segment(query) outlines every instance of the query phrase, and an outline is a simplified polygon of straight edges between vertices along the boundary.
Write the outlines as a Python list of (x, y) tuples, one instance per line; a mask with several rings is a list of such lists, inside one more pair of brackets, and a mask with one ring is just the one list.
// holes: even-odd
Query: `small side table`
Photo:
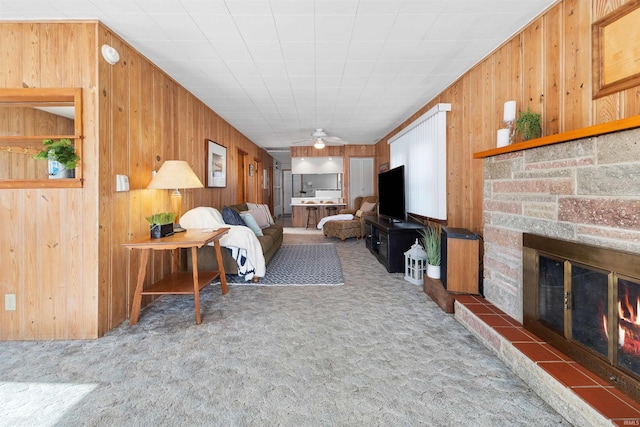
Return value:
[[(228, 232), (230, 228), (221, 228), (217, 230), (203, 229), (191, 229), (183, 233), (177, 233), (163, 238), (155, 239), (148, 237), (141, 238), (122, 245), (128, 249), (137, 249), (141, 250), (136, 289), (133, 298), (130, 320), (130, 325), (135, 325), (138, 321), (143, 295), (190, 294), (194, 295), (195, 306), (196, 324), (201, 324), (201, 319), (199, 291), (205, 287), (216, 278), (220, 276), (222, 295), (226, 294), (228, 290), (223, 264), (219, 239)], [(173, 250), (172, 274), (151, 285), (147, 289), (143, 289), (147, 266), (151, 250)], [(216, 258), (220, 271), (199, 272), (197, 265), (197, 249), (211, 242), (214, 243)], [(178, 252), (179, 248), (192, 248), (193, 273), (178, 271)]]

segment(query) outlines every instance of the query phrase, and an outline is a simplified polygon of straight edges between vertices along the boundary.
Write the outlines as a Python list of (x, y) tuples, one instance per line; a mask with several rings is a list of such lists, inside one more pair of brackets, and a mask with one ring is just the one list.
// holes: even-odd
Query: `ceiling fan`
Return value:
[(312, 138), (294, 142), (290, 145), (302, 144), (307, 143), (313, 143), (314, 148), (321, 149), (325, 147), (325, 145), (343, 145), (349, 142), (345, 141), (338, 137), (332, 136), (328, 136), (326, 132), (321, 128), (317, 128), (314, 132), (310, 133)]

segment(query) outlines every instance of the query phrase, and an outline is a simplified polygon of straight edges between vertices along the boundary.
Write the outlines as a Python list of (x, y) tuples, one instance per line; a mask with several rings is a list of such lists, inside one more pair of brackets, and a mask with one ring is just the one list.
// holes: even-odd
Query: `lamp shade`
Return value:
[(149, 189), (168, 189), (191, 188), (201, 188), (204, 186), (186, 161), (174, 160), (166, 160), (163, 164), (153, 178), (147, 187)]

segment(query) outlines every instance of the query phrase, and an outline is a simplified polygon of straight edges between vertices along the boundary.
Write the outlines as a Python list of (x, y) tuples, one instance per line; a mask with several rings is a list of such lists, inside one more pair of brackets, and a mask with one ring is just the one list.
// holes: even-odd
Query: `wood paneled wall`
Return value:
[(0, 339), (54, 339), (89, 338), (97, 336), (98, 271), (97, 266), (97, 203), (96, 168), (99, 162), (96, 156), (97, 134), (95, 127), (97, 108), (95, 99), (97, 50), (95, 23), (53, 24), (55, 23), (0, 23), (0, 51), (4, 57), (0, 64), (0, 86), (7, 88), (38, 87), (54, 87), (83, 88), (83, 118), (85, 123), (83, 160), (85, 183), (84, 188), (62, 189), (0, 189), (0, 296), (16, 294), (17, 311), (5, 311), (4, 305), (0, 306)]
[(640, 91), (638, 87), (621, 91), (596, 100), (592, 99), (592, 65), (591, 24), (627, 2), (623, 0), (564, 0), (556, 4), (486, 58), (475, 66), (376, 144), (376, 162), (378, 166), (389, 161), (388, 140), (436, 104), (442, 102), (451, 103), (452, 109), (447, 118), (447, 164), (448, 226), (466, 228), (482, 234), (483, 161), (472, 159), (473, 153), (496, 147), (496, 131), (502, 127), (503, 103), (509, 100), (517, 100), (517, 110), (525, 111), (529, 107), (543, 116), (543, 135), (554, 134), (640, 114)]
[[(145, 216), (169, 209), (169, 190), (145, 190), (153, 172), (167, 159), (185, 159), (204, 183), (205, 179), (205, 139), (211, 139), (227, 148), (227, 188), (183, 190), (183, 211), (202, 205), (219, 207), (236, 203), (237, 153), (244, 150), (252, 161), (258, 160), (262, 168), (272, 168), (273, 159), (107, 28), (98, 22), (28, 23), (0, 23), (0, 50), (4, 55), (0, 67), (0, 86), (5, 87), (82, 87), (84, 112), (83, 171), (85, 180), (81, 189), (20, 189), (0, 191), (0, 295), (16, 293), (17, 311), (6, 311), (0, 306), (0, 340), (97, 338), (127, 319), (138, 265), (138, 254), (126, 251), (121, 244), (149, 232)], [(159, 251), (154, 254), (149, 266), (147, 282), (155, 281), (170, 271), (169, 255)], [(247, 201), (271, 201), (271, 193), (255, 184), (262, 171), (252, 177), (247, 176)], [(98, 48), (106, 42), (120, 52), (121, 61), (112, 67), (101, 58)], [(131, 191), (115, 192), (115, 174), (128, 174)]]

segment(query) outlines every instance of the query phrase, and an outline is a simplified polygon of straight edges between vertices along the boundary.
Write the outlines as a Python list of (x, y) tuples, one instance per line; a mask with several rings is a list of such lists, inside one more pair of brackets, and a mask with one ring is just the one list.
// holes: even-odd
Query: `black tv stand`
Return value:
[(388, 272), (404, 272), (404, 254), (413, 244), (419, 236), (419, 230), (424, 229), (424, 225), (405, 221), (395, 222), (391, 219), (385, 217), (373, 216), (367, 216), (365, 219), (365, 244), (372, 254), (376, 256), (379, 262), (384, 265)]

